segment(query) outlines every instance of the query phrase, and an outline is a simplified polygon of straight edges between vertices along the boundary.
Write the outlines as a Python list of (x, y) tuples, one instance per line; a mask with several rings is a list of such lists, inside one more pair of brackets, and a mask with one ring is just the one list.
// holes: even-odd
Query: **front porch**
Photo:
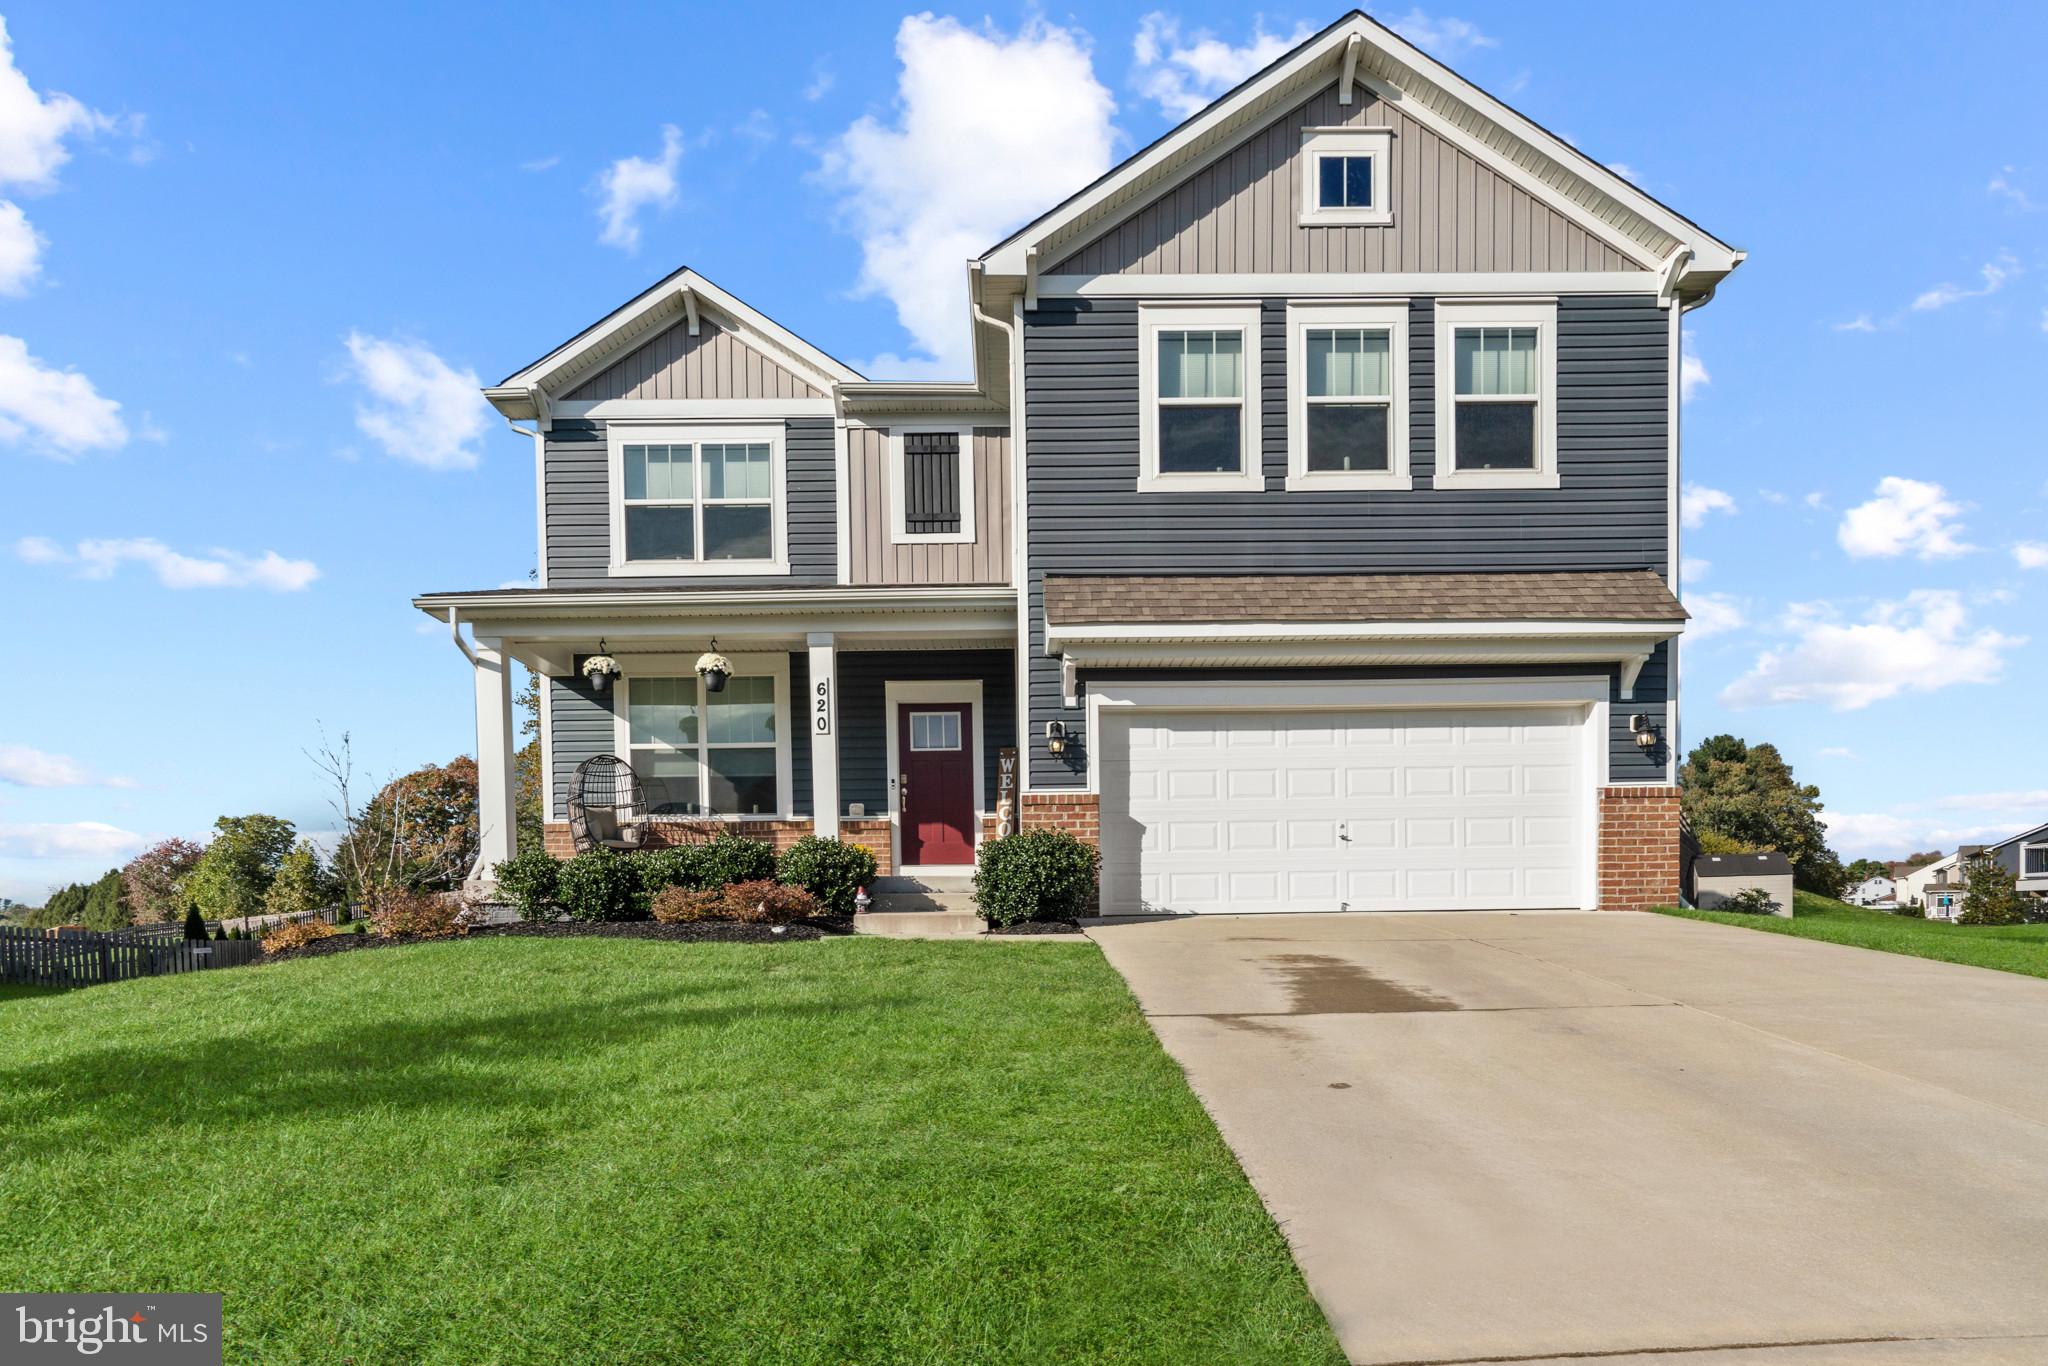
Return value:
[[(754, 591), (519, 590), (424, 597), (415, 604), (447, 623), (476, 675), (481, 826), (478, 880), (516, 850), (514, 725), (509, 662), (515, 660), (539, 677), (543, 846), (559, 858), (574, 853), (568, 802), (577, 766), (598, 755), (614, 755), (631, 767), (646, 801), (649, 847), (702, 839), (707, 828), (726, 829), (784, 848), (810, 833), (864, 844), (884, 875), (962, 876), (971, 872), (977, 848), (999, 831), (998, 789), (1004, 754), (1018, 745), (1014, 594), (1002, 589), (873, 590), (839, 589)], [(733, 671), (715, 690), (694, 669), (714, 643)], [(601, 643), (620, 673), (601, 685), (582, 671)]]

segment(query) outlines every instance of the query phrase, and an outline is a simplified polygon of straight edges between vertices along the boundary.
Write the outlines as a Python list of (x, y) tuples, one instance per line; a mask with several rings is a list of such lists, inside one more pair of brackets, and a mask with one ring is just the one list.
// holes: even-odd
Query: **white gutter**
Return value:
[(455, 607), (450, 606), (446, 615), (452, 640), (470, 663), (474, 666), (479, 662), (474, 649), (461, 635), (459, 627), (459, 613)]

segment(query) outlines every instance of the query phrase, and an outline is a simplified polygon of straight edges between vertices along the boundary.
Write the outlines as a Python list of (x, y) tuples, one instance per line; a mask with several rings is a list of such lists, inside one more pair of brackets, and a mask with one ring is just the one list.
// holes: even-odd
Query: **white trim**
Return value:
[[(770, 676), (774, 681), (776, 812), (745, 814), (728, 813), (677, 818), (736, 822), (793, 819), (793, 737), (789, 734), (790, 672), (788, 653), (744, 653), (728, 655), (734, 666), (734, 677)], [(613, 680), (613, 754), (631, 766), (633, 750), (628, 707), (632, 677), (665, 678), (694, 678), (694, 657), (683, 655), (646, 654), (632, 655), (617, 652), (623, 672)], [(709, 797), (707, 692), (698, 678), (698, 755), (700, 803)]]
[(552, 712), (551, 699), (554, 677), (530, 670), (538, 683), (539, 711), (539, 747), (541, 774), (541, 804), (544, 824), (566, 818), (556, 816), (554, 776)]
[(1660, 640), (1683, 631), (1684, 621), (1589, 621), (1528, 619), (1500, 621), (1425, 621), (1157, 623), (1091, 623), (1048, 627), (1047, 654), (1068, 643), (1095, 641), (1291, 641), (1479, 638), (1484, 639), (1619, 638), (1630, 643), (1642, 638)]
[[(1303, 227), (1340, 226), (1391, 226), (1394, 217), (1390, 198), (1393, 131), (1388, 128), (1314, 127), (1302, 129), (1299, 178), (1302, 185), (1302, 199), (1298, 209), (1298, 224)], [(1317, 162), (1323, 156), (1368, 157), (1371, 161), (1370, 206), (1328, 208), (1320, 204), (1320, 172)]]
[(545, 430), (538, 422), (533, 432), (535, 467), (535, 483), (537, 538), (537, 554), (536, 577), (538, 586), (545, 589), (548, 585), (548, 504), (546, 484), (546, 453)]
[[(1157, 302), (1140, 305), (1138, 321), (1140, 412), (1138, 492), (1191, 492), (1209, 490), (1263, 491), (1265, 484), (1262, 460), (1261, 310), (1257, 304), (1223, 306)], [(1198, 473), (1162, 473), (1159, 469), (1159, 413), (1163, 402), (1158, 393), (1158, 333), (1185, 329), (1237, 330), (1240, 334), (1240, 469), (1236, 472)]]
[(848, 418), (834, 417), (834, 476), (836, 581), (841, 586), (851, 584), (850, 488), (851, 466)]
[[(615, 577), (729, 577), (788, 574), (787, 489), (783, 428), (779, 423), (738, 426), (650, 426), (616, 423), (607, 426), (608, 497), (610, 533), (609, 574)], [(772, 554), (767, 560), (628, 561), (626, 557), (623, 458), (626, 445), (665, 442), (691, 445), (695, 519), (693, 549), (701, 556), (704, 548), (702, 511), (704, 507), (702, 446), (706, 444), (767, 444), (770, 453), (769, 490)]]
[[(1365, 304), (1331, 301), (1291, 301), (1287, 307), (1286, 357), (1288, 418), (1288, 489), (1410, 489), (1409, 454), (1408, 309), (1406, 301)], [(1389, 334), (1388, 471), (1312, 471), (1308, 468), (1307, 393), (1307, 338), (1311, 329), (1334, 328), (1385, 329)]]
[[(974, 427), (947, 423), (907, 423), (889, 426), (886, 476), (890, 522), (891, 544), (970, 544), (976, 540)], [(932, 533), (909, 533), (905, 510), (904, 437), (910, 433), (924, 434), (951, 433), (956, 436), (958, 461), (957, 488), (960, 528), (956, 532)]]
[[(839, 755), (840, 717), (836, 663), (836, 641), (832, 632), (807, 632), (807, 695), (803, 711), (811, 749), (814, 833), (823, 838), (837, 838), (840, 815)], [(818, 724), (821, 714), (825, 724), (822, 731)]]
[(1013, 327), (1011, 351), (1012, 378), (1011, 471), (1012, 482), (1010, 528), (1012, 544), (1012, 575), (1016, 596), (1013, 665), (1014, 705), (1019, 720), (1018, 805), (1020, 812), (1023, 794), (1032, 791), (1029, 740), (1031, 729), (1029, 675), (1031, 665), (1030, 636), (1028, 533), (1028, 486), (1026, 461), (1027, 393), (1024, 381), (1022, 346), (1024, 306), (1020, 298), (1013, 306)]
[(1617, 272), (1390, 273), (1361, 276), (1356, 274), (1246, 273), (1188, 274), (1086, 274), (1047, 276), (1040, 281), (1043, 297), (1160, 299), (1176, 297), (1301, 297), (1321, 295), (1354, 298), (1368, 282), (1374, 296), (1404, 297), (1446, 294), (1509, 297), (1531, 295), (1550, 298), (1576, 294), (1655, 294), (1660, 279), (1654, 271)]
[[(1682, 468), (1681, 423), (1682, 353), (1683, 333), (1680, 309), (1668, 308), (1667, 375), (1667, 584), (1672, 595), (1682, 600), (1681, 565), (1681, 488)], [(1666, 663), (1667, 709), (1664, 740), (1666, 755), (1666, 782), (1677, 782), (1678, 756), (1684, 752), (1680, 721), (1680, 690), (1683, 683), (1678, 661), (1679, 641), (1674, 638), (1668, 646)]]
[[(1557, 312), (1556, 303), (1512, 303), (1439, 299), (1435, 308), (1436, 436), (1434, 487), (1452, 489), (1560, 488), (1561, 483), (1557, 455)], [(1537, 384), (1535, 424), (1535, 466), (1533, 470), (1477, 469), (1459, 470), (1456, 463), (1456, 404), (1475, 401), (1473, 397), (1456, 395), (1454, 341), (1457, 330), (1486, 327), (1533, 328), (1537, 331)]]
[(556, 418), (575, 418), (624, 422), (647, 421), (722, 421), (834, 415), (834, 401), (830, 397), (755, 399), (726, 398), (645, 400), (625, 399), (557, 401), (551, 405)]
[(896, 874), (954, 875), (974, 871), (947, 865), (906, 865), (901, 861), (902, 847), (898, 793), (900, 769), (898, 709), (903, 703), (944, 702), (972, 705), (972, 795), (974, 847), (979, 850), (985, 813), (985, 729), (984, 685), (980, 679), (948, 681), (884, 681), (884, 722), (886, 729), (886, 814), (890, 825), (891, 866)]
[(1609, 682), (1603, 677), (1565, 677), (1450, 680), (1366, 680), (1351, 682), (1261, 680), (1257, 684), (1126, 681), (1090, 681), (1084, 737), (1087, 760), (1085, 793), (1100, 795), (1099, 747), (1103, 711), (1201, 711), (1354, 710), (1515, 706), (1557, 706), (1581, 711), (1582, 792), (1578, 807), (1581, 830), (1581, 910), (1599, 908), (1600, 790), (1609, 784)]

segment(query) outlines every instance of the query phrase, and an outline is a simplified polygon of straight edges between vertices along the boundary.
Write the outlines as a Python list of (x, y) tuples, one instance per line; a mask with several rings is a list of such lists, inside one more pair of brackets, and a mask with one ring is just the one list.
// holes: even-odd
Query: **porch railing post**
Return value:
[(512, 857), (516, 849), (516, 785), (513, 771), (514, 753), (508, 655), (501, 640), (481, 637), (476, 639), (474, 672), (477, 714), (477, 746), (480, 876), (488, 880), (496, 864)]
[(806, 713), (811, 745), (814, 830), (820, 837), (837, 838), (840, 815), (835, 637), (831, 632), (814, 632), (807, 635), (809, 665)]

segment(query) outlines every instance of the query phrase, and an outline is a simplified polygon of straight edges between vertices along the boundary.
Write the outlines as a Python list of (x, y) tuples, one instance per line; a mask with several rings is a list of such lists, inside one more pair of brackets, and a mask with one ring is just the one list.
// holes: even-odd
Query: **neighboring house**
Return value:
[(2014, 872), (2018, 891), (2048, 900), (2048, 825), (2041, 825), (1995, 844), (1961, 846), (1958, 852), (1910, 875), (1901, 894), (1924, 907), (1927, 918), (1952, 919), (1960, 912), (1967, 887), (1969, 863), (1979, 858), (1988, 858)]
[(1897, 899), (1901, 905), (1926, 907), (1928, 891), (1938, 883), (1945, 889), (1960, 881), (1957, 869), (1959, 854), (1950, 854), (1908, 872), (1897, 879)]
[[(1678, 381), (1682, 314), (1706, 302), (1744, 255), (1354, 11), (967, 265), (975, 374), (964, 383), (872, 382), (690, 269), (678, 271), (485, 393), (535, 437), (539, 586), (424, 595), (415, 604), (451, 625), (476, 667), (485, 870), (513, 846), (511, 658), (540, 673), (548, 847), (567, 851), (565, 797), (575, 766), (598, 753), (629, 759), (662, 814), (705, 814), (781, 844), (809, 831), (867, 842), (888, 870), (961, 871), (1000, 828), (1062, 827), (1102, 846), (1104, 912), (1639, 907), (1677, 900)], [(693, 671), (714, 638), (736, 675), (716, 693)], [(624, 675), (600, 691), (581, 672), (602, 644)], [(1014, 752), (1017, 795), (999, 810)]]
[(1844, 895), (1843, 900), (1854, 905), (1866, 907), (1890, 907), (1897, 904), (1897, 884), (1891, 877), (1879, 875), (1868, 878), (1849, 889)]

